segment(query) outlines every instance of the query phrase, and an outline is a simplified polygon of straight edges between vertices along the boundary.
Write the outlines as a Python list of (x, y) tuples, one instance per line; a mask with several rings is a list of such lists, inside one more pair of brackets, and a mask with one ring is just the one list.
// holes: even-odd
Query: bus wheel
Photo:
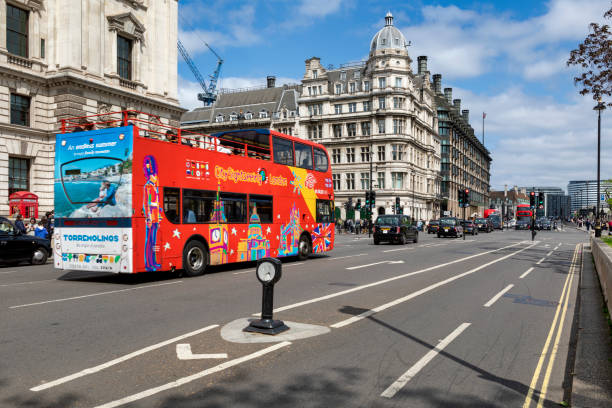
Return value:
[(298, 258), (300, 261), (305, 260), (309, 257), (311, 250), (310, 241), (306, 235), (302, 235), (299, 242), (298, 249)]
[(200, 242), (196, 240), (191, 240), (186, 246), (183, 253), (183, 266), (185, 275), (191, 277), (203, 275), (208, 263), (208, 255), (205, 246)]

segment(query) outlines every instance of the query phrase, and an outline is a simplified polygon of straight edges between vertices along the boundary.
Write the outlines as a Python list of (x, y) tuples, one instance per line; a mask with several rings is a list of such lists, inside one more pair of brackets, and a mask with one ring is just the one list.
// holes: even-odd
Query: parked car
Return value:
[(469, 220), (461, 220), (461, 225), (463, 226), (464, 232), (464, 233), (468, 234), (477, 235), (478, 233), (478, 228), (475, 223), (471, 220), (467, 219)]
[(493, 229), (492, 224), (487, 220), (489, 219), (481, 218), (476, 218), (475, 221), (474, 221), (478, 229), (478, 231), (483, 231), (488, 233), (492, 231), (493, 231)]
[(428, 229), (427, 227), (428, 234), (435, 233), (437, 233), (439, 226), (439, 220), (430, 220), (428, 224)]
[(381, 215), (376, 220), (374, 227), (374, 244), (377, 245), (381, 242), (397, 242), (404, 245), (408, 240), (412, 240), (414, 243), (418, 242), (418, 231), (416, 226), (408, 216), (404, 215)]
[(30, 235), (24, 234), (17, 230), (13, 223), (6, 218), (0, 216), (0, 262), (7, 264), (16, 264), (22, 261), (27, 261), (33, 264), (44, 264), (51, 253), (51, 249), (50, 240)]
[(437, 237), (448, 236), (461, 237), (463, 234), (463, 228), (458, 218), (452, 217), (445, 217), (440, 219), (440, 226), (437, 233)]

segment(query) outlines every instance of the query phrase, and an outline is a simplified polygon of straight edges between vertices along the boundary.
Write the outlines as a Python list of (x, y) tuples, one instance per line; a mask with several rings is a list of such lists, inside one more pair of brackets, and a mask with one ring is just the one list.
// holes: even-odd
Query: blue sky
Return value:
[[(482, 112), (488, 112), (485, 124), (485, 142), (493, 157), (491, 189), (502, 189), (504, 185), (540, 185), (566, 187), (568, 181), (596, 177), (597, 120), (591, 97), (579, 95), (572, 81), (577, 72), (564, 64), (570, 53), (587, 35), (589, 22), (603, 22), (603, 14), (612, 4), (610, 0), (497, 1), (493, 2), (463, 1), (308, 0), (192, 1), (179, 1), (179, 36), (206, 79), (214, 70), (217, 60), (202, 42), (207, 41), (224, 60), (219, 87), (236, 88), (264, 85), (266, 75), (276, 75), (278, 84), (299, 82), (304, 73), (304, 59), (319, 56), (324, 67), (367, 58), (371, 38), (384, 24), (384, 16), (388, 10), (394, 15), (394, 23), (412, 44), (409, 50), (415, 70), (416, 56), (427, 55), (429, 71), (442, 74), (442, 86), (453, 88), (453, 98), (462, 99), (462, 109), (470, 109), (470, 119), (478, 137), (482, 136)], [(179, 60), (179, 98), (183, 107), (191, 109), (201, 105), (196, 98), (199, 88), (186, 64)], [(602, 178), (612, 177), (611, 120), (612, 111), (602, 113)]]

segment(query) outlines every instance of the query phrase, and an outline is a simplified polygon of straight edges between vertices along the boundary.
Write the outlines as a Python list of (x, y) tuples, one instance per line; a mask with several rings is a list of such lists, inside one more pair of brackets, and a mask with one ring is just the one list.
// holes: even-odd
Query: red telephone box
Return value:
[(38, 219), (38, 197), (36, 194), (26, 191), (19, 191), (14, 193), (9, 196), (9, 204), (10, 210), (9, 214), (12, 215), (19, 211), (24, 219), (29, 219), (33, 217)]

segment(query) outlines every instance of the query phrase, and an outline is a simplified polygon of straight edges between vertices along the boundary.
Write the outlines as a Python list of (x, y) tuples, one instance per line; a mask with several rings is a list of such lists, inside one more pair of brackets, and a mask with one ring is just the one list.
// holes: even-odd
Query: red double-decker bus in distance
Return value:
[(518, 204), (516, 210), (516, 220), (515, 229), (519, 230), (520, 229), (530, 229), (532, 218), (533, 213), (530, 206), (527, 204)]
[(55, 168), (55, 267), (59, 269), (103, 271), (121, 273), (184, 270), (189, 277), (203, 274), (208, 266), (255, 260), (265, 257), (295, 256), (304, 260), (312, 253), (321, 253), (334, 249), (334, 235), (332, 174), (328, 154), (323, 146), (267, 129), (240, 130), (204, 135), (165, 125), (156, 117), (135, 111), (122, 111), (108, 114), (62, 120), (62, 133), (57, 134)]

